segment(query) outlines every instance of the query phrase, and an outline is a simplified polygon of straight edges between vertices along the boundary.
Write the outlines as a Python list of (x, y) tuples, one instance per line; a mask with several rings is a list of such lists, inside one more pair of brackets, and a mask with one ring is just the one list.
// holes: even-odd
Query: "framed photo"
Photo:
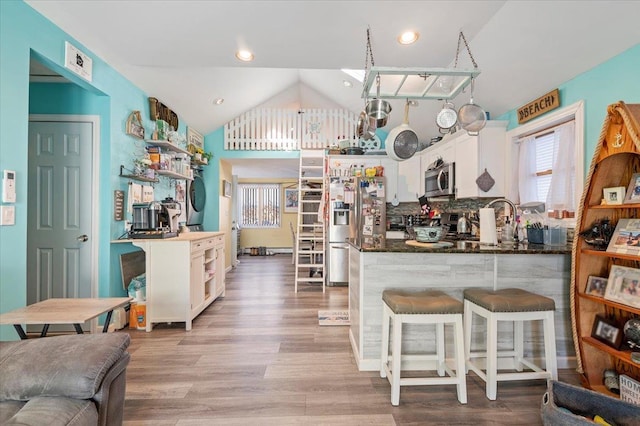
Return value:
[(231, 197), (232, 195), (232, 187), (231, 182), (227, 181), (228, 180), (223, 180), (223, 184), (222, 188), (223, 196), (227, 197)]
[(624, 199), (624, 204), (633, 203), (640, 203), (640, 173), (633, 174), (626, 192), (626, 196)]
[(145, 135), (145, 130), (142, 124), (141, 116), (139, 111), (133, 111), (129, 116), (126, 123), (126, 133), (140, 139), (144, 139)]
[(591, 337), (600, 341), (616, 349), (620, 348), (623, 336), (623, 332), (614, 322), (596, 314), (592, 330)]
[(636, 255), (640, 257), (640, 219), (619, 219), (614, 232), (607, 247), (607, 252)]
[(603, 188), (603, 195), (605, 204), (610, 205), (617, 205), (622, 204), (625, 197), (625, 187), (619, 187)]
[(176, 181), (175, 188), (175, 199), (176, 201), (184, 203), (186, 198), (186, 194), (185, 185), (184, 183), (180, 181)]
[(587, 282), (585, 290), (585, 294), (587, 294), (595, 296), (604, 297), (608, 281), (608, 278), (599, 277), (593, 276), (589, 276)]
[(284, 213), (290, 213), (297, 212), (298, 208), (298, 190), (295, 188), (284, 188), (284, 196), (285, 200), (284, 207)]
[(605, 294), (605, 299), (610, 300), (636, 308), (640, 308), (640, 269), (633, 268), (617, 265), (613, 265), (610, 270), (610, 273)]

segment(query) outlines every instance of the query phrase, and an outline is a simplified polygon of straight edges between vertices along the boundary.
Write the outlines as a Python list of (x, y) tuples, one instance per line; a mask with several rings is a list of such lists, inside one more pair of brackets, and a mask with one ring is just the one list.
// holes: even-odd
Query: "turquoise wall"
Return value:
[[(592, 157), (601, 132), (608, 105), (621, 100), (627, 103), (640, 103), (640, 43), (607, 61), (589, 70), (558, 86), (560, 94), (561, 106), (567, 106), (584, 99), (585, 117), (585, 145), (584, 172), (588, 173)], [(518, 127), (516, 108), (497, 118), (509, 121), (508, 130)], [(549, 87), (548, 91), (552, 90), (556, 87)]]
[[(148, 96), (80, 43), (21, 1), (0, 1), (0, 169), (16, 170), (16, 225), (0, 227), (0, 313), (26, 305), (26, 253), (28, 190), (27, 185), (28, 152), (27, 147), (30, 100), (34, 102), (31, 110), (36, 113), (95, 114), (101, 117), (101, 133), (98, 202), (100, 206), (97, 219), (99, 228), (98, 241), (98, 292), (100, 296), (114, 296), (123, 294), (118, 264), (118, 253), (133, 250), (130, 244), (111, 245), (110, 241), (124, 233), (123, 223), (114, 221), (112, 207), (113, 190), (126, 190), (128, 180), (118, 177), (120, 164), (130, 164), (132, 156), (144, 146), (143, 142), (125, 134), (125, 122), (131, 111), (140, 109), (148, 133), (152, 127), (149, 117)], [(64, 68), (64, 41), (70, 42), (93, 59), (93, 82), (87, 82)], [(30, 97), (29, 63), (32, 56), (54, 71), (62, 75), (75, 84), (47, 88), (36, 85), (32, 87), (34, 92)], [(47, 107), (44, 95), (49, 91), (66, 92), (60, 100)], [(11, 326), (0, 326), (0, 340), (17, 339), (16, 333)], [(184, 134), (187, 125), (182, 122), (179, 131)]]

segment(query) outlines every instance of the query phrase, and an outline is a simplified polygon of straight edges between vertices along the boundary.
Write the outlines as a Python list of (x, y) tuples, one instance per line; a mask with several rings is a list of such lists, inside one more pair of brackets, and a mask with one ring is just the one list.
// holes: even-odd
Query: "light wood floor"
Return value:
[[(347, 326), (318, 326), (318, 309), (345, 309), (347, 305), (347, 288), (328, 286), (325, 294), (317, 287), (302, 285), (298, 294), (293, 291), (294, 271), (288, 255), (276, 255), (271, 257), (242, 256), (238, 267), (227, 274), (226, 297), (215, 302), (197, 318), (190, 333), (184, 330), (184, 323), (157, 326), (151, 333), (133, 330), (121, 330), (131, 334), (131, 362), (127, 371), (127, 388), (125, 408), (125, 425), (136, 425), (540, 425), (540, 402), (546, 388), (544, 381), (507, 382), (498, 384), (498, 401), (486, 400), (482, 381), (471, 372), (467, 377), (468, 405), (458, 404), (454, 385), (409, 387), (402, 388), (400, 406), (394, 408), (390, 403), (390, 385), (375, 372), (358, 372), (350, 346)], [(571, 370), (560, 370), (560, 380), (577, 385), (577, 375)]]

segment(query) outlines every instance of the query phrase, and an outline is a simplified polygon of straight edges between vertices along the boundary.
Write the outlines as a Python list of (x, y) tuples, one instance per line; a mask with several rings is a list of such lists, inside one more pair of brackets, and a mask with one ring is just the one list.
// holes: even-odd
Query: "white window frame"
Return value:
[[(237, 183), (237, 190), (238, 198), (237, 196), (238, 222), (239, 226), (248, 229), (277, 229), (282, 227), (282, 213), (283, 208), (282, 203), (282, 185), (278, 183), (247, 182)], [(278, 215), (277, 219), (278, 223), (273, 225), (248, 225), (241, 222), (243, 207), (242, 209), (241, 203), (243, 199), (242, 188), (243, 186), (262, 187), (273, 187), (278, 189), (277, 200), (279, 208), (278, 209)]]
[(517, 144), (518, 140), (527, 136), (568, 121), (573, 119), (575, 123), (575, 129), (574, 133), (575, 141), (575, 200), (576, 210), (580, 209), (580, 202), (584, 186), (584, 101), (580, 101), (537, 119), (508, 131), (506, 135), (505, 169), (507, 178), (505, 183), (506, 193), (508, 198), (514, 200), (519, 198), (518, 191), (518, 152)]

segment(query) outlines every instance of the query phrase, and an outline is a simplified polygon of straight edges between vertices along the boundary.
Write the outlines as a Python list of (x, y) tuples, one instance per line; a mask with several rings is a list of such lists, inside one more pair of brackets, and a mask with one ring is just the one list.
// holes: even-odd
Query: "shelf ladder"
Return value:
[(326, 160), (324, 149), (316, 149), (312, 150), (300, 150), (300, 158), (298, 192), (298, 203), (297, 226), (295, 250), (295, 292), (297, 293), (299, 283), (321, 283), (323, 293), (325, 292), (326, 272), (326, 257), (324, 252), (326, 235), (326, 209), (325, 209), (327, 194), (325, 190), (326, 168)]

